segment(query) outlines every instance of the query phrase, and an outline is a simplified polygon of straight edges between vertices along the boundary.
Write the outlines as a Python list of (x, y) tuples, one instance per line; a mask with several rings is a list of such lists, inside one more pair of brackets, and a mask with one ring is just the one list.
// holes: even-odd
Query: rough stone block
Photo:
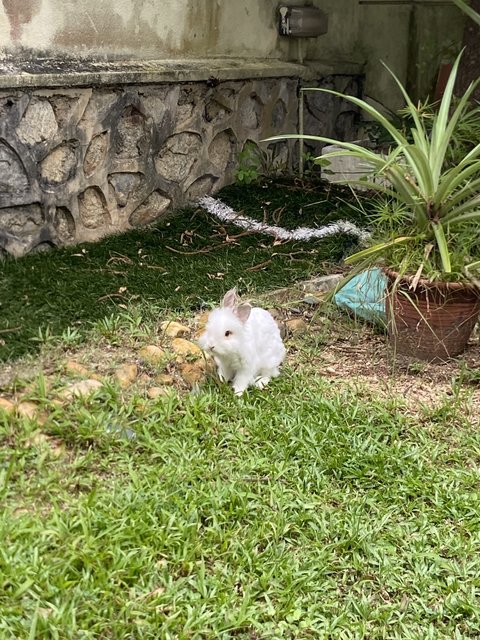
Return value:
[(144, 226), (149, 224), (161, 217), (163, 213), (167, 210), (171, 202), (169, 198), (163, 195), (159, 192), (153, 192), (142, 205), (137, 208), (130, 217), (130, 224), (133, 226)]
[(129, 202), (139, 187), (142, 182), (142, 175), (139, 173), (116, 173), (109, 175), (108, 180), (112, 188), (114, 197), (119, 207), (124, 208)]
[(148, 151), (148, 144), (149, 132), (145, 117), (134, 106), (129, 106), (124, 111), (117, 124), (116, 154), (118, 158), (135, 158), (142, 155)]
[(58, 127), (54, 111), (49, 101), (46, 98), (40, 99), (33, 97), (17, 129), (17, 134), (20, 140), (25, 144), (30, 146), (50, 140), (57, 134)]
[(106, 131), (93, 137), (87, 149), (84, 161), (84, 172), (86, 176), (91, 176), (96, 171), (106, 158), (108, 141)]
[[(208, 80), (156, 83), (103, 85), (90, 88), (36, 89), (31, 88), (4, 90), (0, 93), (0, 114), (3, 130), (0, 146), (0, 257), (6, 254), (18, 256), (48, 247), (98, 239), (109, 233), (116, 233), (155, 222), (171, 207), (176, 207), (215, 191), (234, 178), (235, 161), (247, 140), (257, 141), (271, 135), (298, 130), (298, 77), (247, 77), (237, 80)], [(305, 114), (306, 132), (348, 136), (354, 129), (355, 116), (346, 102), (333, 101), (317, 95), (307, 98)], [(280, 142), (270, 145), (266, 155), (276, 164), (292, 167), (293, 142)], [(312, 84), (347, 90), (357, 94), (361, 88), (355, 76), (330, 76)]]
[(67, 143), (55, 148), (40, 164), (40, 175), (42, 180), (49, 185), (58, 185), (64, 183), (74, 175), (77, 165), (76, 143)]
[(84, 227), (91, 229), (103, 229), (105, 225), (109, 223), (109, 216), (104, 197), (101, 191), (95, 187), (89, 187), (79, 196), (78, 203), (81, 221)]
[(13, 149), (9, 148), (5, 143), (0, 143), (0, 196), (4, 195), (17, 196), (22, 196), (28, 192), (30, 187), (28, 177), (19, 158)]
[(155, 167), (159, 175), (160, 175), (171, 181), (180, 182), (184, 180), (188, 175), (193, 165), (197, 160), (200, 153), (200, 147), (202, 143), (201, 136), (195, 133), (187, 132), (174, 135), (169, 139), (155, 160)]

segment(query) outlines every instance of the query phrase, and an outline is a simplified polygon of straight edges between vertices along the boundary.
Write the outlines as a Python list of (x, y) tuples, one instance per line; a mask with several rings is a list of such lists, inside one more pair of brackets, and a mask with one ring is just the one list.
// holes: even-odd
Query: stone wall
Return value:
[[(340, 140), (348, 140), (352, 141), (358, 138), (361, 125), (358, 109), (350, 102), (327, 93), (316, 91), (304, 91), (304, 132), (308, 135), (316, 135), (328, 137)], [(345, 75), (329, 75), (318, 79), (315, 83), (307, 82), (301, 84), (306, 87), (317, 87), (335, 91), (348, 95), (363, 97), (364, 76), (360, 75)], [(320, 155), (324, 144), (305, 140), (304, 151), (316, 156)]]
[[(299, 78), (267, 78), (241, 81), (216, 81), (168, 84), (68, 89), (4, 90), (0, 96), (0, 253), (18, 256), (45, 248), (95, 240), (105, 235), (152, 223), (168, 211), (216, 190), (233, 179), (236, 160), (245, 143), (276, 134), (297, 132)], [(354, 115), (349, 105), (333, 104), (326, 95), (323, 102), (309, 103), (306, 132), (326, 131), (336, 135), (351, 137), (354, 127)], [(295, 163), (294, 142), (272, 144), (268, 149), (274, 161), (285, 166)], [(357, 81), (340, 76), (318, 81), (343, 90), (349, 85), (357, 94), (360, 89)]]
[(103, 235), (151, 223), (163, 215), (170, 206), (179, 206), (219, 187), (231, 178), (234, 157), (247, 139), (258, 139), (258, 134), (296, 129), (296, 80), (284, 79), (244, 82), (224, 82), (213, 88), (204, 83), (175, 85), (45, 91), (7, 92), (0, 99), (1, 140), (0, 145), (0, 242), (4, 251), (18, 256), (46, 244), (58, 245), (97, 239)]

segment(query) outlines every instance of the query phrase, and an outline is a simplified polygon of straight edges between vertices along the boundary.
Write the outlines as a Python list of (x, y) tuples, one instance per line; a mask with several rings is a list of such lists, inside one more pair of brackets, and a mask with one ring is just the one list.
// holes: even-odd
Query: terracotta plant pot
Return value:
[(386, 295), (386, 310), (389, 336), (397, 353), (418, 359), (433, 362), (439, 362), (458, 355), (464, 351), (480, 314), (480, 290), (472, 285), (460, 283), (436, 282), (420, 279), (414, 292), (410, 287), (414, 277), (403, 277), (396, 283), (398, 274), (385, 268), (388, 281)]

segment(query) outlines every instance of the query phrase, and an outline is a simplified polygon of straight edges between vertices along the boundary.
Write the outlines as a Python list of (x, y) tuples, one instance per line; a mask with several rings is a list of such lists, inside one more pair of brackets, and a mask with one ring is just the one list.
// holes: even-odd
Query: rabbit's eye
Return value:
[(225, 337), (229, 337), (230, 336), (232, 332), (228, 330), (225, 332)]

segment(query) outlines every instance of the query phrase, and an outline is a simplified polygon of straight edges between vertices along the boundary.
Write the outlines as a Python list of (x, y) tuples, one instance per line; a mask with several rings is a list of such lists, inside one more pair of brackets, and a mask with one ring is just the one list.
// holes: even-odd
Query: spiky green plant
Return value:
[(478, 13), (473, 9), (463, 0), (453, 0), (454, 4), (458, 7), (465, 13), (473, 20), (478, 24), (480, 25), (480, 14)]
[(372, 168), (373, 173), (360, 181), (346, 181), (350, 184), (360, 184), (382, 195), (395, 211), (402, 210), (402, 215), (396, 218), (397, 224), (388, 225), (388, 232), (374, 221), (372, 237), (377, 243), (347, 258), (348, 263), (360, 261), (364, 264), (386, 256), (389, 265), (397, 270), (421, 273), (428, 261), (430, 274), (443, 279), (460, 279), (466, 276), (467, 263), (472, 260), (465, 246), (479, 252), (480, 208), (480, 141), (461, 159), (453, 165), (448, 162), (448, 152), (462, 119), (468, 110), (469, 99), (477, 83), (472, 83), (457, 104), (453, 105), (453, 92), (461, 54), (453, 65), (442, 100), (427, 127), (419, 111), (421, 107), (414, 104), (402, 84), (392, 71), (388, 69), (402, 92), (412, 124), (410, 135), (398, 128), (379, 111), (362, 99), (327, 89), (309, 88), (304, 90), (325, 92), (350, 101), (359, 107), (388, 132), (392, 140), (389, 150), (384, 155), (354, 142), (340, 141), (321, 136), (291, 135), (281, 137), (312, 140), (338, 145), (341, 150), (326, 154), (322, 157), (348, 156), (360, 159)]

